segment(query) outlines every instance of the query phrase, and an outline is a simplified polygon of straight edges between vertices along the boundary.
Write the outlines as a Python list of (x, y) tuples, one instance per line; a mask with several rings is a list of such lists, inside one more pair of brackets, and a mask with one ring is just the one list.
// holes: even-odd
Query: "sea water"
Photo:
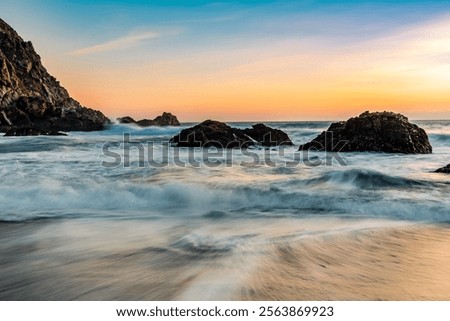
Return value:
[[(295, 145), (279, 148), (252, 148), (248, 151), (198, 150), (172, 147), (168, 140), (182, 129), (191, 126), (141, 128), (130, 125), (113, 124), (106, 131), (85, 133), (71, 132), (66, 136), (0, 137), (0, 300), (149, 299), (240, 299), (250, 277), (264, 266), (273, 245), (284, 247), (312, 240), (325, 240), (329, 237), (401, 226), (437, 225), (445, 229), (450, 221), (450, 176), (432, 172), (450, 162), (450, 121), (416, 121), (418, 125), (427, 131), (434, 153), (427, 155), (409, 155), (366, 152), (362, 153), (339, 153), (311, 152), (306, 155), (298, 152), (298, 146), (311, 140), (328, 127), (331, 122), (275, 122), (266, 125), (286, 131)], [(229, 124), (243, 129), (252, 123)]]

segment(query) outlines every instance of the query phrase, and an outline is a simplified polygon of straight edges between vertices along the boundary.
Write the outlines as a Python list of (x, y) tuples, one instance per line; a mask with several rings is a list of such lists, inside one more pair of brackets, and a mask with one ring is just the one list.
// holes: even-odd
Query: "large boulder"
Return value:
[(233, 128), (224, 123), (212, 120), (207, 120), (197, 125), (183, 130), (171, 139), (171, 143), (175, 143), (179, 147), (206, 147), (229, 148), (247, 148), (255, 143), (239, 129)]
[[(292, 144), (288, 136), (281, 131), (275, 130), (262, 124), (255, 125), (252, 129), (247, 129), (243, 130), (231, 127), (224, 123), (212, 120), (207, 120), (197, 125), (183, 130), (171, 139), (171, 143), (175, 144), (179, 147), (206, 147), (229, 148), (246, 148), (255, 145), (270, 146), (287, 145)], [(270, 133), (274, 133), (276, 141), (270, 139)]]
[[(101, 130), (110, 121), (101, 112), (81, 106), (77, 101), (70, 97), (68, 93), (54, 77), (50, 75), (41, 63), (41, 59), (35, 51), (31, 42), (25, 42), (7, 23), (0, 19), (0, 131), (5, 132), (22, 128), (24, 133), (32, 133), (27, 128), (34, 128), (36, 132), (50, 132), (78, 130), (83, 131)], [(17, 133), (23, 132), (18, 129)]]
[(443, 173), (450, 174), (450, 164), (447, 165), (447, 166), (440, 168), (435, 171), (437, 173)]
[(365, 112), (360, 115), (343, 122), (333, 123), (327, 131), (323, 132), (309, 143), (300, 146), (299, 150), (306, 150), (310, 149), (331, 151), (336, 152), (364, 152), (368, 151), (392, 153), (419, 154), (428, 154), (433, 151), (425, 131), (416, 125), (409, 122), (407, 117), (400, 114), (389, 112)]
[(252, 128), (248, 128), (243, 130), (244, 133), (264, 146), (271, 146), (290, 145), (294, 145), (286, 133), (280, 130), (269, 127), (261, 123), (257, 123), (259, 124), (252, 125)]
[(180, 122), (178, 120), (176, 116), (170, 113), (164, 112), (161, 116), (157, 116), (156, 118), (152, 120), (148, 119), (144, 119), (137, 121), (136, 121), (132, 118), (128, 116), (122, 117), (117, 119), (118, 122), (124, 124), (135, 124), (141, 127), (158, 126), (180, 126)]
[(153, 120), (157, 126), (180, 126), (180, 123), (175, 115), (171, 114), (172, 113), (162, 112), (164, 113), (160, 116), (158, 116)]

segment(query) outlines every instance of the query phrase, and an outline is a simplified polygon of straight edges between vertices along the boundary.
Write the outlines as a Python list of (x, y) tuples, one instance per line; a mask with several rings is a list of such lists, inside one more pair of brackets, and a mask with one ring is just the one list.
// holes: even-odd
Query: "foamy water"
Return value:
[[(174, 153), (184, 162), (190, 159), (190, 150), (170, 148), (166, 156), (163, 143), (184, 128), (139, 128), (123, 125), (114, 125), (107, 131), (88, 133), (71, 133), (66, 137), (0, 137), (0, 205), (0, 257), (0, 299), (197, 299), (282, 298), (281, 291), (266, 292), (254, 284), (256, 273), (261, 273), (267, 282), (280, 276), (270, 271), (298, 265), (300, 254), (315, 262), (337, 238), (343, 245), (339, 253), (345, 261), (345, 248), (353, 249), (354, 235), (362, 235), (358, 242), (367, 249), (375, 237), (366, 231), (384, 231), (435, 226), (445, 232), (450, 221), (450, 180), (448, 175), (431, 173), (436, 169), (450, 163), (450, 121), (418, 122), (429, 134), (434, 153), (430, 155), (406, 155), (375, 153), (349, 153), (340, 155), (347, 166), (343, 166), (334, 160), (332, 166), (309, 166), (302, 157), (296, 166), (286, 166), (296, 158), (298, 145), (309, 141), (329, 126), (328, 122), (273, 123), (268, 125), (285, 130), (297, 146), (278, 149), (251, 149), (251, 156), (238, 150), (226, 155), (216, 155), (211, 158), (222, 162), (220, 166), (178, 167), (173, 160)], [(121, 142), (126, 131), (134, 145), (153, 142), (155, 159), (169, 158), (167, 166), (155, 168), (147, 164), (147, 148), (142, 159), (135, 148), (130, 151), (130, 166), (104, 167), (101, 162), (111, 162), (112, 158), (102, 154), (102, 147), (107, 142)], [(318, 152), (308, 155), (308, 161), (326, 163), (334, 155)], [(314, 243), (300, 252), (288, 251), (294, 257), (279, 259), (280, 251), (288, 247), (296, 248)], [(256, 158), (264, 159), (269, 156), (274, 165), (250, 162)], [(392, 243), (403, 247), (407, 246), (393, 237)], [(200, 152), (195, 159), (201, 161), (206, 156)], [(361, 271), (369, 271), (372, 265), (368, 263)], [(236, 127), (249, 127), (240, 122)], [(144, 160), (144, 167), (137, 166)]]

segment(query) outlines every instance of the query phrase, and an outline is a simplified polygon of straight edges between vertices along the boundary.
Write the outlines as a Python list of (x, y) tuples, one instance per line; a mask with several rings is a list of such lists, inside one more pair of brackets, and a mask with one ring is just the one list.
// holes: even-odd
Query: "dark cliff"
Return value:
[(60, 84), (56, 78), (50, 75), (42, 64), (40, 56), (36, 53), (31, 42), (24, 41), (7, 23), (0, 18), (0, 131), (4, 132), (20, 128), (32, 128), (41, 131), (69, 131), (76, 130), (83, 131), (102, 130), (109, 119), (99, 111), (81, 106), (77, 101), (70, 97), (69, 93)]

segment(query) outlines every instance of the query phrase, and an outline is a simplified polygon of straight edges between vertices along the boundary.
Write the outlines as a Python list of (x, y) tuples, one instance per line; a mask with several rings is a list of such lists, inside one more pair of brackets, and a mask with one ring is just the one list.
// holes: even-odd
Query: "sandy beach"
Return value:
[[(256, 226), (261, 236), (230, 249), (189, 243), (182, 237), (185, 243), (173, 242), (177, 235), (189, 234), (188, 227), (166, 228), (152, 223), (152, 228), (161, 230), (157, 235), (148, 233), (149, 224), (111, 223), (102, 227), (86, 223), (63, 222), (59, 223), (5, 224), (0, 225), (0, 253), (2, 260), (0, 267), (0, 300), (450, 300), (450, 255), (447, 248), (450, 243), (450, 229), (442, 226), (401, 224), (391, 227), (350, 228), (342, 232), (324, 233), (305, 237), (297, 233), (302, 225), (311, 231), (311, 222), (302, 223), (280, 222), (266, 229)], [(223, 227), (215, 226), (214, 235), (229, 233), (230, 226)], [(236, 227), (237, 232), (248, 235), (249, 229)], [(126, 234), (132, 230), (134, 234)], [(331, 222), (335, 226), (340, 224)]]
[(448, 250), (450, 242), (450, 231), (449, 227), (425, 226), (413, 226), (409, 227), (394, 228), (360, 231), (344, 235), (335, 235), (320, 239), (315, 239), (281, 246), (273, 245), (271, 259), (265, 263), (248, 283), (240, 298), (254, 300), (422, 300), (450, 300), (450, 254)]

